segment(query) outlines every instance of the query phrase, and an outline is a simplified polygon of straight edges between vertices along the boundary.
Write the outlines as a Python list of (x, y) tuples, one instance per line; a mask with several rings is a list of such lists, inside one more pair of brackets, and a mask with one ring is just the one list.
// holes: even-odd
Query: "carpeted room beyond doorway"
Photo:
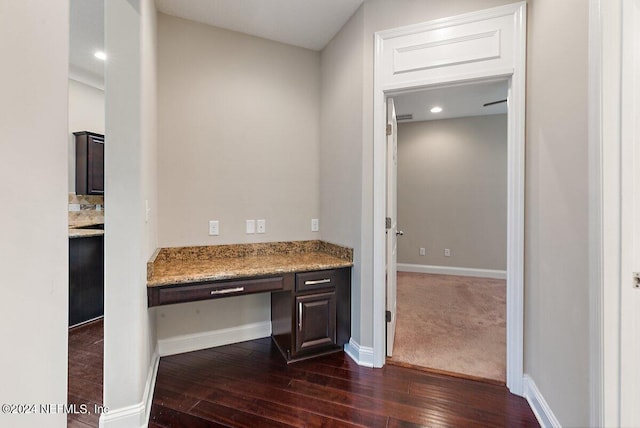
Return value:
[(506, 377), (506, 280), (483, 278), (403, 272), (398, 272), (397, 320), (394, 351), (390, 363), (417, 367), (505, 383)]

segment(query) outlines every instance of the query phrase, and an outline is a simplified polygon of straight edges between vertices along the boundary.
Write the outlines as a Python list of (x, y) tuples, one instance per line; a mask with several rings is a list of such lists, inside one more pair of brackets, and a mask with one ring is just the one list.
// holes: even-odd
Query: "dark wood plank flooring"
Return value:
[(86, 428), (99, 426), (99, 414), (94, 412), (95, 406), (103, 404), (103, 338), (104, 334), (103, 319), (69, 329), (68, 342), (68, 404), (76, 404), (78, 409), (82, 405), (87, 405), (88, 414), (77, 413), (67, 415), (67, 427), (73, 427)]
[(425, 426), (468, 427), (475, 426), (498, 427), (520, 427), (539, 426), (526, 401), (509, 393), (504, 386), (457, 378), (390, 365), (382, 369), (371, 369), (358, 366), (343, 353), (339, 353), (287, 365), (269, 338), (161, 358), (155, 387), (149, 427), (291, 427), (347, 427), (354, 426), (377, 427), (412, 427)]

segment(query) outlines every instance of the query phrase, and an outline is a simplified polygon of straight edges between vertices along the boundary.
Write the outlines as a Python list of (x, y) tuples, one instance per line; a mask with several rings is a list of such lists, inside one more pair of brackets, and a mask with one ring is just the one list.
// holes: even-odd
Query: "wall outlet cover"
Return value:
[(214, 236), (219, 235), (219, 221), (215, 220), (211, 220), (210, 222), (209, 220), (209, 235)]
[(256, 233), (263, 234), (261, 233), (266, 233), (266, 220), (264, 219), (258, 219), (257, 222)]
[(319, 219), (312, 219), (311, 222), (311, 231), (314, 232), (318, 232), (319, 230)]

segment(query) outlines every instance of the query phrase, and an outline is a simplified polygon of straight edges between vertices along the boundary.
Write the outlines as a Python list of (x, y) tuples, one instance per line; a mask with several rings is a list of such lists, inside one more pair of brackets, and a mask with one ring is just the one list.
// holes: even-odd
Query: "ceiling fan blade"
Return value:
[(483, 104), (483, 107), (485, 107), (493, 105), (502, 103), (507, 102), (507, 99), (502, 99), (504, 100), (500, 100), (487, 103)]

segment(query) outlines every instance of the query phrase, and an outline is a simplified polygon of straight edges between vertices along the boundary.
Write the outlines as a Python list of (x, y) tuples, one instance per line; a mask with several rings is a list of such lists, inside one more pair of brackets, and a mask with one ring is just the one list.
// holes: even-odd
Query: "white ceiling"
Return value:
[(72, 78), (90, 83), (102, 83), (104, 74), (104, 62), (94, 57), (95, 51), (104, 49), (104, 25), (103, 0), (70, 0), (70, 48), (69, 52), (70, 74)]
[[(155, 0), (158, 10), (174, 16), (314, 50), (322, 50), (361, 4), (364, 0)], [(507, 113), (506, 103), (484, 108), (484, 103), (507, 98), (507, 85), (504, 81), (434, 89), (395, 96), (397, 114), (413, 113), (413, 121), (443, 119), (457, 117)], [(104, 47), (104, 0), (70, 0), (70, 74), (73, 78), (101, 87), (103, 79), (105, 63), (95, 58), (93, 54)], [(434, 104), (443, 107), (443, 113), (433, 114), (428, 111)]]
[(362, 0), (156, 0), (156, 7), (163, 13), (214, 26), (314, 50), (322, 50), (364, 1)]
[[(483, 104), (507, 98), (507, 81), (498, 81), (454, 86), (420, 91), (394, 96), (397, 115), (406, 114), (413, 114), (413, 119), (405, 122), (414, 121), (435, 120), (459, 117), (503, 114), (507, 112), (507, 104), (503, 103), (491, 106), (483, 107)], [(440, 106), (444, 110), (440, 113), (434, 114), (429, 111), (433, 106)]]
[[(167, 14), (296, 46), (317, 50), (322, 50), (365, 0), (155, 0), (158, 10)], [(93, 81), (102, 82), (104, 74), (104, 63), (93, 56), (96, 50), (102, 50), (104, 46), (104, 0), (70, 0), (70, 73), (73, 78), (89, 83)]]

